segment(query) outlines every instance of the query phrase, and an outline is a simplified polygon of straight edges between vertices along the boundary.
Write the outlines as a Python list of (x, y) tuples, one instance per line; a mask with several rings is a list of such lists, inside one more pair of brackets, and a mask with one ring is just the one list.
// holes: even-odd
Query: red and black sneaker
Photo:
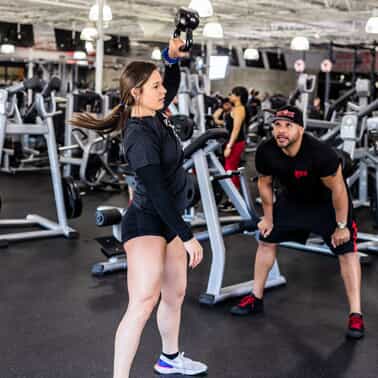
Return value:
[(263, 299), (259, 299), (257, 298), (252, 294), (251, 294), (242, 298), (237, 305), (233, 306), (230, 310), (231, 314), (236, 315), (242, 316), (245, 315), (263, 313), (264, 310)]
[(364, 323), (363, 319), (362, 314), (358, 313), (352, 313), (349, 315), (348, 330), (346, 336), (349, 338), (358, 339), (363, 337), (364, 335)]

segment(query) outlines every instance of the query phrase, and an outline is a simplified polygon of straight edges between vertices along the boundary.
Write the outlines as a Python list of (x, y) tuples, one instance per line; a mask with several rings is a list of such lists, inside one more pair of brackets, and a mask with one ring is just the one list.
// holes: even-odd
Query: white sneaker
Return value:
[(174, 360), (170, 360), (162, 354), (157, 362), (154, 366), (154, 371), (159, 374), (164, 375), (175, 374), (179, 374), (192, 376), (201, 375), (206, 375), (208, 370), (207, 365), (200, 362), (194, 361), (186, 357), (184, 357), (184, 353), (180, 353)]

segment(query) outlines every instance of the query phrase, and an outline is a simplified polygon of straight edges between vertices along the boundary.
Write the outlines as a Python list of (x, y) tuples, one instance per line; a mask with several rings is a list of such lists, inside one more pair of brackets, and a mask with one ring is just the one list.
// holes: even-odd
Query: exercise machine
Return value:
[[(76, 212), (71, 211), (72, 200), (77, 201), (81, 200), (74, 196), (78, 195), (76, 186), (70, 185), (63, 185), (58, 156), (53, 122), (53, 118), (56, 113), (54, 101), (50, 102), (40, 93), (35, 94), (35, 107), (38, 115), (39, 123), (30, 125), (26, 124), (16, 124), (9, 122), (7, 115), (8, 101), (16, 93), (25, 89), (26, 85), (31, 83), (21, 83), (6, 89), (0, 89), (0, 165), (3, 154), (5, 135), (37, 135), (42, 136), (46, 139), (51, 177), (58, 221), (53, 221), (39, 215), (33, 214), (29, 214), (23, 219), (0, 219), (0, 227), (39, 226), (44, 230), (2, 234), (0, 236), (0, 246), (7, 247), (9, 242), (16, 241), (59, 236), (63, 236), (67, 238), (77, 238), (78, 232), (69, 226), (67, 220), (67, 213), (72, 217), (80, 215), (81, 208), (76, 207)], [(48, 104), (53, 105), (48, 108)]]
[[(223, 281), (226, 264), (226, 248), (224, 242), (224, 236), (244, 233), (248, 235), (256, 235), (258, 217), (252, 206), (247, 181), (241, 176), (242, 196), (231, 181), (232, 175), (240, 175), (239, 171), (227, 173), (214, 152), (228, 135), (226, 129), (212, 129), (207, 131), (185, 148), (184, 152), (186, 160), (183, 166), (188, 170), (194, 168), (198, 182), (201, 202), (206, 221), (207, 230), (194, 234), (199, 241), (210, 240), (211, 254), (212, 254), (210, 272), (206, 292), (200, 295), (199, 301), (203, 304), (211, 305), (231, 297), (243, 295), (251, 291), (253, 281), (242, 282), (229, 286), (223, 286)], [(113, 226), (113, 237), (106, 241), (101, 239), (102, 250), (111, 258), (104, 263), (95, 264), (91, 273), (99, 277), (107, 272), (125, 268), (126, 264), (124, 252), (118, 253), (123, 248), (119, 245), (121, 234), (120, 224), (122, 216), (127, 210), (117, 208), (99, 207), (96, 216), (98, 226)], [(236, 208), (239, 215), (239, 221), (224, 226), (220, 224), (212, 183), (214, 180), (218, 181), (222, 189)], [(271, 287), (285, 284), (286, 280), (280, 273), (277, 261), (271, 270), (266, 287)], [(113, 256), (110, 256), (110, 247), (119, 244)], [(185, 215), (185, 220), (190, 221), (190, 212)]]

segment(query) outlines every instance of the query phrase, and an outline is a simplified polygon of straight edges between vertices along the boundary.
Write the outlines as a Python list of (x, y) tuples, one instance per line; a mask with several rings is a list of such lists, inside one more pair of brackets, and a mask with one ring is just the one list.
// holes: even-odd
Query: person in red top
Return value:
[[(246, 106), (248, 99), (248, 92), (246, 88), (242, 87), (234, 87), (231, 92), (229, 98), (233, 106), (232, 111), (226, 114), (225, 119), (225, 126), (229, 133), (229, 139), (225, 147), (224, 152), (225, 161), (224, 166), (226, 171), (228, 170), (233, 171), (238, 169), (241, 160), (241, 156), (244, 151), (246, 143), (246, 130), (245, 130), (248, 117), (247, 114)], [(232, 181), (237, 188), (240, 189), (240, 181), (238, 176), (233, 176)]]

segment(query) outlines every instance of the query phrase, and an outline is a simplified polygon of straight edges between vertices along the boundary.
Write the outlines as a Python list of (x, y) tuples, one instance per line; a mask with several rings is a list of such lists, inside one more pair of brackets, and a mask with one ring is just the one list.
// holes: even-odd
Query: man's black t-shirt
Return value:
[(302, 203), (319, 203), (332, 200), (332, 196), (331, 192), (322, 182), (320, 178), (335, 174), (340, 163), (339, 159), (335, 150), (328, 145), (318, 140), (304, 132), (302, 143), (299, 151), (296, 156), (292, 157), (288, 156), (278, 147), (274, 138), (271, 138), (261, 143), (257, 148), (255, 162), (257, 171), (261, 174), (267, 176), (271, 176), (278, 181), (282, 194), (291, 201)]

